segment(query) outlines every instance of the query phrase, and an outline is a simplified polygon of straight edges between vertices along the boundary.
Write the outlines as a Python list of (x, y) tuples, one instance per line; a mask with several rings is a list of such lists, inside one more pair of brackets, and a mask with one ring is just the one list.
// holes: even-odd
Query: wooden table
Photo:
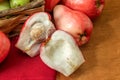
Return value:
[(94, 23), (94, 27), (90, 42), (89, 43), (85, 45), (80, 48), (81, 49), (86, 60), (86, 62), (75, 72), (70, 76), (68, 77), (63, 76), (62, 74), (58, 73), (57, 78), (57, 80), (120, 80), (120, 0), (105, 0), (106, 2), (106, 4), (104, 10), (102, 14)]

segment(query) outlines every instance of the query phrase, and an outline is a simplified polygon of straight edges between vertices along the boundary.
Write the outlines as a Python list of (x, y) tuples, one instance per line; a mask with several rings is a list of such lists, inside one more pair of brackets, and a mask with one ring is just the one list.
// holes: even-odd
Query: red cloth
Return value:
[(24, 53), (23, 53), (14, 46), (16, 42), (16, 39), (18, 38), (15, 38), (11, 40), (11, 49), (9, 54), (5, 60), (0, 64), (0, 80), (55, 80), (56, 78), (56, 71), (53, 70), (46, 66), (41, 60), (39, 56), (37, 56), (33, 58), (30, 57)]

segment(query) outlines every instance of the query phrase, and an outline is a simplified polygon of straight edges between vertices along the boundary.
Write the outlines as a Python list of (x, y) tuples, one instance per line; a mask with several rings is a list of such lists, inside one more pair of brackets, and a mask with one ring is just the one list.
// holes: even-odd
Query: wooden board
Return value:
[(120, 80), (120, 0), (105, 0), (106, 2), (106, 4), (104, 10), (102, 14), (94, 23), (94, 29), (92, 34), (91, 39), (89, 43), (85, 45), (80, 48), (81, 49), (86, 60), (86, 62), (75, 72), (70, 76), (68, 77), (63, 76), (62, 74), (58, 73), (57, 78), (57, 80)]

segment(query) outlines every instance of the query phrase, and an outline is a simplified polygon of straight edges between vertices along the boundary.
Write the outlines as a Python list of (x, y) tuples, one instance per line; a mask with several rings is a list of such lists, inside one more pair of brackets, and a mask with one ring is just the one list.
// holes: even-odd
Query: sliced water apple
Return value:
[(25, 23), (21, 32), (17, 43), (16, 42), (16, 47), (18, 48), (29, 55), (29, 56), (33, 57), (37, 55), (38, 53), (41, 42), (42, 42), (48, 38), (55, 30), (54, 24), (52, 23), (50, 19), (50, 15), (48, 15), (48, 13), (43, 12), (39, 12), (34, 14), (29, 18), (28, 19)]
[(51, 37), (49, 41), (44, 44), (41, 45), (40, 52), (40, 56), (43, 62), (51, 68), (54, 69), (63, 74), (66, 76), (69, 76), (70, 75), (79, 68), (80, 65), (84, 63), (85, 60), (80, 49), (79, 48), (76, 43), (72, 36), (65, 32), (60, 30), (58, 30), (54, 32)]

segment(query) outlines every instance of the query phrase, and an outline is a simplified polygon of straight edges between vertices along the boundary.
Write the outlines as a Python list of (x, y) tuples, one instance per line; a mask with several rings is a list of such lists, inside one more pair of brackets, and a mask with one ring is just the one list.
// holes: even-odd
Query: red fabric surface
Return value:
[(23, 53), (14, 46), (16, 42), (17, 38), (15, 38), (11, 40), (12, 46), (11, 44), (11, 48), (9, 54), (5, 60), (0, 64), (0, 80), (55, 80), (56, 78), (56, 71), (53, 70), (46, 66), (41, 60), (39, 56), (37, 56), (33, 58), (30, 57), (24, 53)]

